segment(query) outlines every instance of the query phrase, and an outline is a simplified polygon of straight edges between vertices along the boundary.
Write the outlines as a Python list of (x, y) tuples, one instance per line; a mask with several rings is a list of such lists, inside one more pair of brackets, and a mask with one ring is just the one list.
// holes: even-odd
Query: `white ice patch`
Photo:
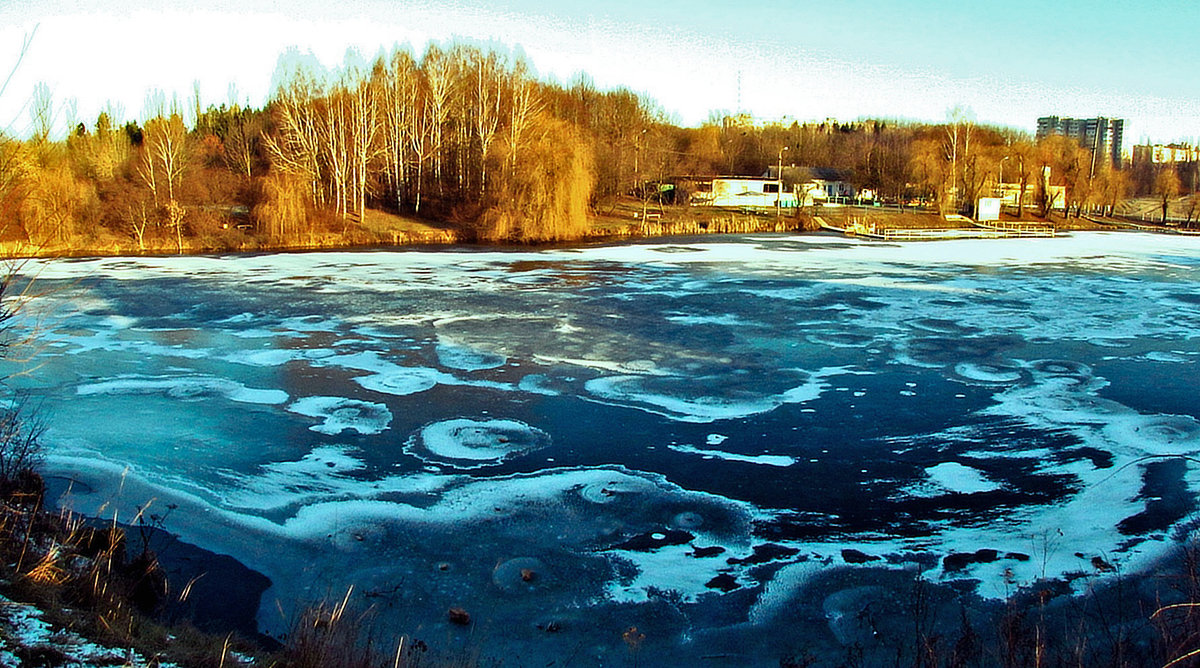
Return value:
[(367, 466), (347, 449), (334, 446), (318, 446), (298, 460), (274, 462), (262, 465), (252, 474), (228, 474), (229, 487), (222, 492), (217, 490), (226, 505), (239, 510), (272, 513), (295, 510), (310, 503), (327, 501), (334, 498), (353, 498), (368, 499), (383, 495), (399, 493), (418, 494), (432, 494), (440, 491), (453, 481), (454, 477), (419, 473), (375, 479), (361, 479), (352, 475), (364, 471)]
[(625, 374), (654, 375), (667, 375), (667, 372), (658, 369), (656, 363), (651, 360), (635, 360), (622, 362), (618, 361), (561, 357), (536, 354), (533, 359), (544, 364), (561, 364), (577, 366)]
[(989, 384), (1003, 384), (1012, 383), (1020, 380), (1022, 376), (1020, 368), (999, 365), (963, 362), (955, 365), (954, 370), (957, 375), (964, 379)]
[(436, 351), (440, 364), (445, 367), (465, 371), (476, 371), (496, 368), (504, 365), (507, 360), (505, 356), (476, 349), (453, 343), (439, 342)]
[(366, 389), (390, 395), (404, 396), (423, 392), (433, 388), (445, 374), (429, 368), (398, 367), (392, 371), (356, 378), (356, 382)]
[(413, 436), (405, 446), (405, 450), (427, 462), (447, 464), (460, 468), (473, 468), (500, 463), (504, 459), (543, 448), (549, 445), (550, 437), (544, 432), (517, 420), (493, 420), (479, 421), (462, 418), (433, 423), (422, 428), (418, 434)]
[(928, 479), (905, 491), (908, 495), (923, 497), (939, 496), (948, 493), (969, 494), (992, 491), (1000, 489), (1000, 485), (988, 479), (977, 469), (955, 462), (944, 462), (924, 469)]
[(46, 339), (70, 355), (84, 355), (97, 352), (129, 352), (145, 357), (156, 357), (190, 359), (203, 359), (210, 355), (211, 351), (200, 348), (189, 348), (182, 345), (167, 345), (156, 341), (125, 338), (122, 330), (128, 329), (121, 318), (108, 317), (90, 322), (91, 327), (111, 326), (113, 329), (85, 330), (53, 330), (46, 335)]
[(782, 467), (788, 467), (799, 461), (792, 457), (780, 455), (749, 455), (734, 453), (718, 450), (702, 449), (691, 446), (677, 445), (668, 445), (669, 449), (680, 453), (697, 455), (731, 461)]
[(76, 391), (79, 396), (137, 394), (159, 394), (182, 400), (196, 400), (219, 396), (235, 402), (273, 405), (285, 403), (289, 397), (283, 390), (249, 388), (235, 381), (209, 376), (161, 377), (123, 376), (112, 380), (80, 385)]
[(364, 435), (379, 434), (386, 430), (390, 424), (392, 416), (386, 405), (338, 397), (314, 396), (301, 398), (290, 405), (287, 410), (298, 414), (321, 419), (322, 423), (311, 426), (310, 430), (329, 435), (337, 435), (348, 429)]
[(1188, 363), (1194, 361), (1188, 357), (1191, 353), (1159, 351), (1153, 351), (1144, 355), (1144, 359), (1157, 362), (1174, 363)]
[(719, 314), (715, 315), (671, 315), (666, 317), (666, 320), (679, 324), (688, 325), (717, 325), (729, 327), (743, 327), (747, 324), (741, 318), (733, 314)]
[(233, 363), (258, 367), (277, 367), (296, 360), (310, 360), (332, 355), (332, 352), (318, 349), (312, 350), (273, 348), (266, 348), (255, 350), (240, 350), (223, 355), (221, 359)]
[[(808, 381), (778, 394), (754, 396), (742, 391), (731, 392), (732, 396), (707, 395), (689, 396), (693, 391), (721, 389), (696, 378), (679, 376), (656, 380), (656, 389), (652, 390), (646, 386), (646, 378), (639, 376), (617, 376), (596, 378), (585, 383), (585, 389), (594, 396), (605, 401), (635, 408), (683, 422), (706, 423), (722, 420), (742, 418), (772, 411), (786, 404), (803, 403), (815, 400), (828, 388), (825, 378), (854, 372), (842, 367), (829, 367), (810, 373)], [(673, 386), (678, 388), (676, 393), (669, 394), (657, 388)]]
[(336, 367), (369, 372), (369, 375), (356, 377), (354, 381), (366, 389), (390, 395), (405, 396), (426, 391), (440, 384), (483, 387), (508, 391), (515, 389), (512, 385), (503, 383), (481, 380), (462, 380), (451, 374), (427, 367), (409, 367), (382, 359), (380, 353), (372, 352), (359, 352), (329, 356), (314, 361), (314, 365)]
[[(614, 580), (609, 584), (608, 597), (617, 603), (641, 603), (650, 600), (651, 591), (672, 591), (686, 601), (694, 602), (703, 594), (717, 594), (705, 585), (720, 573), (730, 570), (723, 559), (697, 559), (689, 555), (695, 548), (690, 544), (664, 546), (654, 550), (641, 551), (627, 550), (612, 550), (605, 553), (609, 558), (624, 561), (635, 569), (633, 576), (624, 580)], [(701, 537), (698, 542), (712, 544), (711, 540)]]

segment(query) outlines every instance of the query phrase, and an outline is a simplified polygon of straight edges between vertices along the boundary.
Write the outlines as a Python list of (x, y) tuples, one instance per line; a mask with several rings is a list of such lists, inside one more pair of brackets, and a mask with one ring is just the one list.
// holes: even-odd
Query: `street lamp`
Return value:
[(782, 155), (784, 151), (788, 150), (789, 146), (782, 146), (778, 152), (777, 167), (777, 176), (778, 182), (777, 186), (776, 211), (777, 219), (781, 214), (781, 198), (783, 190), (782, 165)]

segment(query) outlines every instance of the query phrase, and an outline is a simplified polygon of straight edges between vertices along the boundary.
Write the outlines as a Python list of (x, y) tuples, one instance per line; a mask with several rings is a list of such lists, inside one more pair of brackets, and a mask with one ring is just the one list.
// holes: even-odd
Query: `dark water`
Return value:
[[(25, 312), (43, 315), (36, 370), (15, 381), (45, 400), (51, 472), (79, 482), (65, 502), (87, 513), (129, 519), (142, 507), (186, 540), (235, 558), (272, 578), (257, 619), (264, 632), (282, 634), (302, 604), (347, 592), (384, 627), (441, 646), (479, 647), (513, 665), (624, 665), (629, 662), (770, 665), (803, 647), (839, 648), (863, 643), (863, 606), (899, 606), (915, 573), (964, 597), (1001, 598), (1034, 579), (1069, 574), (1085, 587), (1105, 579), (1093, 556), (1131, 572), (1148, 564), (1190, 524), (1197, 475), (1193, 462), (1158, 456), (1194, 454), (1200, 445), (1200, 414), (1192, 397), (1200, 382), (1200, 245), (1189, 239), (1096, 233), (1056, 239), (871, 245), (824, 237), (769, 236), (526, 252), (447, 251), (79, 261), (44, 266), (36, 282), (44, 293)], [(451, 606), (471, 612), (469, 628), (448, 621)]]

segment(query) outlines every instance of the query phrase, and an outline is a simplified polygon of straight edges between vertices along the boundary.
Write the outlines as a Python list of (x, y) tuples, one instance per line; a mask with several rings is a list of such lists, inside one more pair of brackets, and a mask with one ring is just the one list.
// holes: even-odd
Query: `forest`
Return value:
[(577, 239), (587, 235), (596, 217), (611, 214), (619, 198), (663, 197), (659, 184), (674, 183), (674, 203), (686, 203), (686, 177), (762, 174), (775, 164), (838, 169), (883, 200), (921, 203), (946, 213), (991, 192), (1001, 178), (1024, 193), (1049, 184), (1066, 186), (1064, 202), (1042, 195), (1041, 205), (1075, 212), (1110, 207), (1133, 193), (1178, 197), (1196, 175), (1148, 167), (1117, 169), (1065, 137), (1048, 137), (1037, 143), (1024, 131), (976, 124), (969, 111), (954, 107), (940, 124), (876, 120), (755, 124), (744, 116), (715, 112), (700, 127), (681, 127), (650, 98), (626, 89), (600, 90), (583, 74), (567, 85), (538, 79), (521, 57), (464, 44), (430, 44), (421, 55), (400, 47), (366, 65), (347, 64), (330, 73), (301, 65), (279, 77), (282, 82), (262, 109), (229, 102), (203, 106), (199, 89), (186, 105), (152, 92), (142, 119), (128, 119), (111, 107), (92, 122), (70, 121), (71, 131), (61, 140), (52, 133), (58, 111), (47, 87), (39, 85), (30, 102), (33, 133), (27, 137), (0, 136), (0, 245), (10, 253), (183, 252), (382, 244), (423, 238), (382, 235), (373, 220), (419, 220), (443, 232), (441, 240), (531, 243)]

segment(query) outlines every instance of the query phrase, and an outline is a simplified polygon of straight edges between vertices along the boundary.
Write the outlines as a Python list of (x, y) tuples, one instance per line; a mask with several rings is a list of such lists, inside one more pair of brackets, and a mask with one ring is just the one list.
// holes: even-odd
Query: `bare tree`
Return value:
[(1162, 219), (1165, 225), (1168, 218), (1168, 209), (1170, 201), (1179, 195), (1181, 188), (1181, 183), (1174, 165), (1164, 164), (1159, 169), (1154, 181), (1154, 193), (1160, 200)]
[(35, 145), (45, 144), (48, 140), (53, 128), (54, 117), (52, 92), (46, 82), (40, 82), (35, 85), (31, 101), (30, 113), (33, 130), (32, 140)]
[(539, 97), (534, 84), (529, 78), (526, 65), (519, 60), (510, 73), (507, 84), (509, 103), (508, 134), (507, 132), (510, 177), (516, 172), (518, 156), (525, 141), (525, 136), (534, 118), (544, 107)]
[(914, 142), (910, 169), (916, 182), (921, 186), (927, 196), (931, 196), (937, 203), (940, 215), (945, 215), (949, 198), (950, 167), (951, 163), (948, 161), (944, 143), (935, 139), (924, 139)]
[(434, 175), (439, 195), (443, 193), (442, 175), (445, 125), (449, 114), (450, 99), (453, 82), (453, 62), (446, 52), (435, 44), (430, 44), (422, 60), (420, 68), (425, 85), (425, 101), (427, 118), (426, 129), (429, 134), (430, 151), (434, 161)]
[(308, 185), (309, 196), (315, 204), (324, 204), (320, 157), (322, 144), (315, 107), (319, 89), (312, 79), (298, 75), (287, 85), (279, 89), (273, 109), (278, 130), (275, 135), (264, 135), (263, 142), (271, 159), (272, 167), (283, 173), (296, 177)]
[(501, 84), (503, 76), (503, 67), (494, 53), (483, 54), (476, 52), (473, 65), (472, 128), (480, 147), (479, 166), (479, 192), (482, 197), (487, 191), (487, 167), (490, 157), (490, 149), (496, 137), (500, 125), (501, 115)]
[(409, 148), (410, 135), (415, 131), (414, 124), (417, 111), (418, 86), (416, 64), (408, 51), (396, 50), (386, 64), (382, 59), (376, 63), (372, 77), (376, 91), (380, 118), (381, 155), (387, 183), (397, 210), (403, 209), (408, 178)]
[(1028, 139), (1022, 138), (1012, 143), (1010, 147), (1010, 158), (1016, 171), (1019, 188), (1017, 203), (1018, 211), (1018, 216), (1023, 215), (1026, 195), (1036, 164), (1036, 148)]
[(424, 167), (433, 152), (432, 132), (429, 127), (435, 123), (429, 106), (423, 103), (416, 106), (410, 123), (411, 131), (408, 135), (409, 143), (416, 169), (415, 182), (415, 198), (414, 211), (419, 214), (422, 197), (424, 177)]
[(223, 159), (230, 171), (248, 180), (252, 177), (262, 131), (261, 121), (252, 110), (241, 108), (235, 104), (230, 109), (230, 122), (223, 142), (224, 148)]
[(156, 206), (160, 188), (166, 186), (167, 202), (175, 201), (178, 187), (186, 170), (188, 154), (187, 129), (178, 110), (173, 110), (168, 117), (159, 116), (146, 122), (143, 137), (143, 163), (150, 175), (143, 177), (155, 192)]
[(347, 143), (350, 154), (350, 167), (352, 187), (351, 204), (360, 222), (365, 214), (365, 209), (369, 171), (373, 166), (380, 154), (378, 138), (380, 127), (377, 101), (373, 89), (365, 79), (359, 78), (353, 89), (347, 91), (347, 112), (348, 138)]
[(947, 117), (945, 153), (950, 165), (950, 183), (949, 192), (952, 205), (956, 210), (960, 204), (961, 193), (959, 188), (960, 178), (960, 161), (964, 161), (971, 156), (972, 133), (975, 125), (973, 113), (961, 106), (956, 106), (948, 112)]

